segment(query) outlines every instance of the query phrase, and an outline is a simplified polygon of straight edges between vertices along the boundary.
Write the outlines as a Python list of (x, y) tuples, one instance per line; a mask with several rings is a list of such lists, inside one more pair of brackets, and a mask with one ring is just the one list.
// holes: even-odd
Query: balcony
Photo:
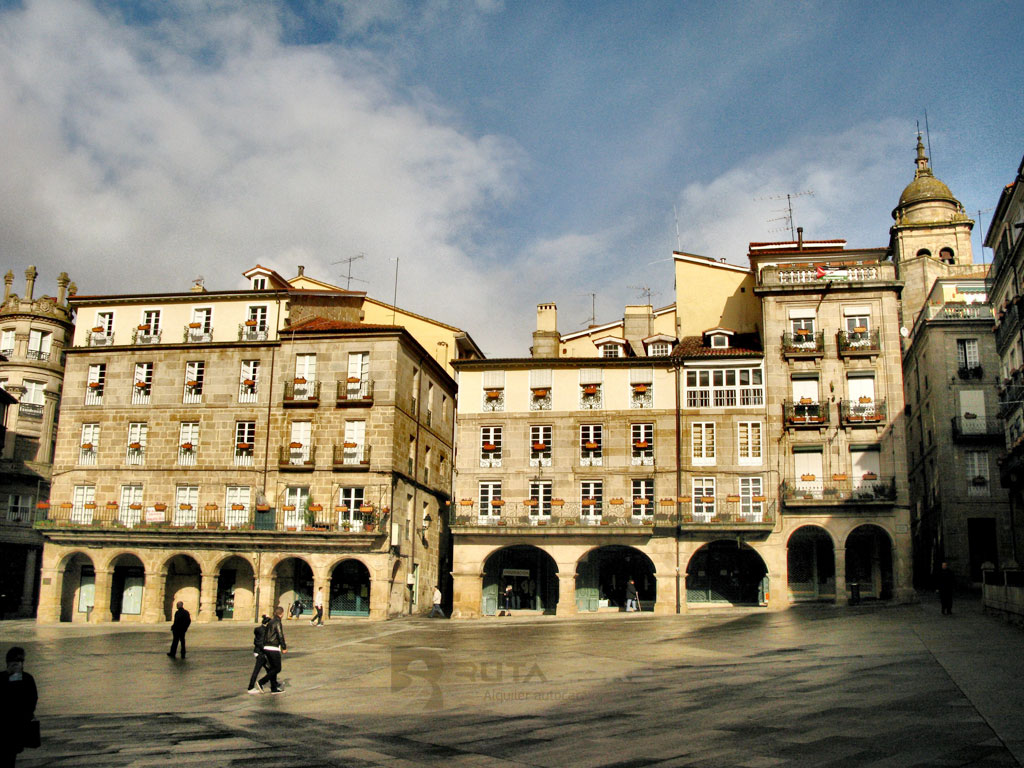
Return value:
[(153, 344), (158, 344), (161, 342), (162, 332), (160, 329), (151, 330), (151, 326), (143, 325), (138, 327), (133, 335), (133, 343), (144, 345)]
[(268, 341), (268, 330), (265, 326), (261, 327), (256, 321), (247, 321), (243, 324), (239, 324), (238, 329), (238, 341)]
[(781, 339), (783, 358), (792, 359), (821, 358), (824, 354), (824, 332), (798, 332), (796, 333), (784, 333)]
[(184, 326), (183, 343), (209, 343), (213, 341), (213, 326), (204, 328), (202, 324), (198, 323), (190, 323)]
[(114, 343), (114, 334), (112, 331), (108, 332), (102, 329), (98, 331), (95, 328), (87, 337), (87, 346), (92, 347), (101, 347), (112, 346)]
[(279, 447), (278, 467), (279, 471), (312, 471), (315, 467), (316, 447), (293, 442)]
[(373, 381), (353, 377), (343, 380), (339, 379), (336, 383), (336, 407), (368, 407), (373, 405)]
[(996, 315), (994, 324), (997, 349), (1001, 356), (1004, 353), (1016, 337), (1020, 327), (1021, 317), (1018, 303), (1012, 302), (1003, 310)]
[(840, 400), (840, 425), (844, 427), (870, 427), (881, 426), (886, 422), (887, 412), (885, 400), (873, 400), (861, 398), (860, 400)]
[(29, 349), (26, 356), (28, 360), (47, 361), (50, 359), (50, 352), (45, 351)]
[(823, 290), (831, 282), (858, 282), (895, 279), (894, 265), (888, 264), (858, 265), (849, 266), (836, 264), (835, 271), (827, 272), (819, 271), (816, 266), (765, 266), (759, 273), (759, 287), (770, 288), (801, 287)]
[(337, 471), (368, 471), (370, 467), (371, 446), (367, 444), (361, 445), (352, 442), (333, 446), (332, 463), (332, 468)]
[(301, 378), (297, 378), (290, 382), (286, 382), (284, 386), (283, 407), (297, 407), (316, 408), (319, 404), (319, 397), (320, 381), (309, 381)]
[(891, 505), (896, 499), (895, 479), (891, 477), (882, 477), (872, 473), (867, 473), (855, 480), (844, 474), (834, 474), (830, 480), (805, 475), (798, 479), (787, 479), (781, 484), (780, 495), (783, 504), (788, 507), (798, 507), (830, 505), (857, 505), (872, 504)]
[(745, 499), (734, 496), (725, 497), (712, 497), (710, 502), (703, 500), (710, 497), (695, 499), (688, 497), (682, 497), (681, 507), (682, 511), (681, 528), (685, 530), (719, 530), (726, 528), (737, 530), (770, 530), (774, 528), (776, 517), (775, 501), (769, 502), (764, 496), (756, 496)]
[(878, 330), (865, 331), (854, 331), (840, 330), (837, 335), (837, 347), (840, 357), (858, 357), (875, 356), (880, 353), (880, 334)]
[(19, 402), (19, 416), (24, 418), (33, 419), (42, 419), (44, 412), (44, 405), (40, 404), (24, 402)]
[(1005, 440), (1003, 420), (998, 418), (985, 418), (971, 412), (967, 412), (959, 416), (952, 417), (951, 422), (953, 438), (955, 442), (967, 444), (974, 443), (986, 443), (1003, 444)]
[(787, 400), (783, 402), (783, 419), (785, 427), (789, 429), (818, 429), (827, 427), (830, 422), (830, 414), (827, 402), (819, 403), (803, 397), (801, 400), (796, 402)]
[(473, 501), (456, 503), (451, 509), (450, 524), (456, 531), (479, 533), (530, 535), (577, 535), (589, 533), (616, 535), (653, 535), (655, 528), (661, 528), (660, 535), (666, 535), (665, 529), (674, 528), (676, 519), (674, 502), (668, 510), (654, 514), (644, 510), (651, 510), (651, 505), (632, 508), (621, 499), (616, 503), (584, 505), (580, 502), (565, 502), (555, 498), (546, 509), (533, 501), (494, 501), (490, 510), (494, 514), (479, 514), (479, 504)]
[(984, 368), (979, 364), (974, 365), (959, 367), (957, 371), (958, 377), (963, 380), (981, 380), (984, 375)]

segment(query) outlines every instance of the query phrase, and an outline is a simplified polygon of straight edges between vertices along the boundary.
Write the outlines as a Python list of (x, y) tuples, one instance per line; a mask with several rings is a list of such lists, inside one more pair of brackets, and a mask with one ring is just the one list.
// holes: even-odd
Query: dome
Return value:
[[(931, 205), (915, 213), (906, 212), (907, 207), (923, 203), (950, 203), (954, 212), (962, 212), (962, 206), (945, 183), (935, 177), (929, 165), (922, 141), (919, 134), (917, 145), (916, 169), (914, 179), (906, 186), (901, 195), (897, 206), (892, 213), (893, 218), (900, 222), (902, 210), (912, 218), (922, 218), (929, 219), (936, 213)], [(932, 213), (928, 213), (926, 209), (932, 209)]]

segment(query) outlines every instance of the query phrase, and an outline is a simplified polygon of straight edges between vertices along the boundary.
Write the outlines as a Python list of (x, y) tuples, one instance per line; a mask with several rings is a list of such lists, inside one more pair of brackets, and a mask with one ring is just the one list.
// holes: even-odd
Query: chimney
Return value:
[(557, 307), (555, 303), (537, 304), (537, 329), (533, 335), (532, 357), (537, 358), (557, 358), (559, 354), (559, 334), (557, 328)]
[(802, 226), (797, 228), (798, 246), (798, 250), (803, 250), (803, 230)]
[(25, 299), (30, 302), (33, 300), (34, 288), (34, 284), (38, 273), (34, 266), (30, 266), (26, 271), (25, 275), (26, 277), (26, 294)]
[(58, 277), (57, 283), (58, 285), (58, 293), (57, 302), (58, 306), (62, 306), (65, 300), (66, 290), (70, 281), (67, 272), (62, 272)]
[(298, 276), (303, 276), (304, 274), (304, 265), (299, 265), (298, 268)]
[(627, 305), (625, 309), (623, 334), (627, 341), (639, 342), (639, 341), (653, 334), (653, 309), (651, 305)]
[(14, 272), (9, 270), (4, 277), (4, 303), (6, 303), (11, 294), (11, 289), (14, 279)]

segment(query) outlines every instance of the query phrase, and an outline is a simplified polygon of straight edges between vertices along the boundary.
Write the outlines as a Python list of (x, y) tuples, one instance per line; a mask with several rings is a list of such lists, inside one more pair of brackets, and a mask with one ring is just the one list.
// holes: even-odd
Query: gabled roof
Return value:
[(271, 284), (272, 288), (280, 290), (288, 290), (290, 286), (287, 280), (274, 270), (258, 264), (247, 271), (243, 272), (243, 276), (250, 279), (255, 276), (264, 276), (268, 278)]
[(693, 359), (714, 358), (763, 357), (763, 352), (758, 334), (754, 333), (735, 334), (733, 347), (712, 347), (705, 345), (703, 336), (690, 336), (683, 338), (673, 351), (674, 356)]

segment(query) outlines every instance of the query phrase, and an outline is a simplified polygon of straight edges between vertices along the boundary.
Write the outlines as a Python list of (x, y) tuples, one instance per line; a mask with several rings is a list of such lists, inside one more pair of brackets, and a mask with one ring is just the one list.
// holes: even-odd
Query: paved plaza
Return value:
[(977, 602), (958, 600), (954, 617), (941, 617), (937, 603), (927, 594), (918, 605), (800, 608), (778, 613), (730, 608), (677, 617), (610, 615), (585, 618), (519, 617), (457, 622), (416, 618), (376, 623), (347, 621), (316, 629), (305, 621), (285, 623), (290, 650), (284, 660), (285, 695), (247, 695), (244, 690), (251, 668), (250, 625), (192, 625), (187, 661), (167, 659), (170, 631), (149, 626), (37, 626), (29, 621), (0, 623), (0, 647), (24, 644), (41, 693), (44, 748), (24, 753), (17, 765), (80, 768), (127, 766), (473, 766), (742, 766), (753, 768), (776, 766), (1024, 766), (1024, 630), (983, 615)]

